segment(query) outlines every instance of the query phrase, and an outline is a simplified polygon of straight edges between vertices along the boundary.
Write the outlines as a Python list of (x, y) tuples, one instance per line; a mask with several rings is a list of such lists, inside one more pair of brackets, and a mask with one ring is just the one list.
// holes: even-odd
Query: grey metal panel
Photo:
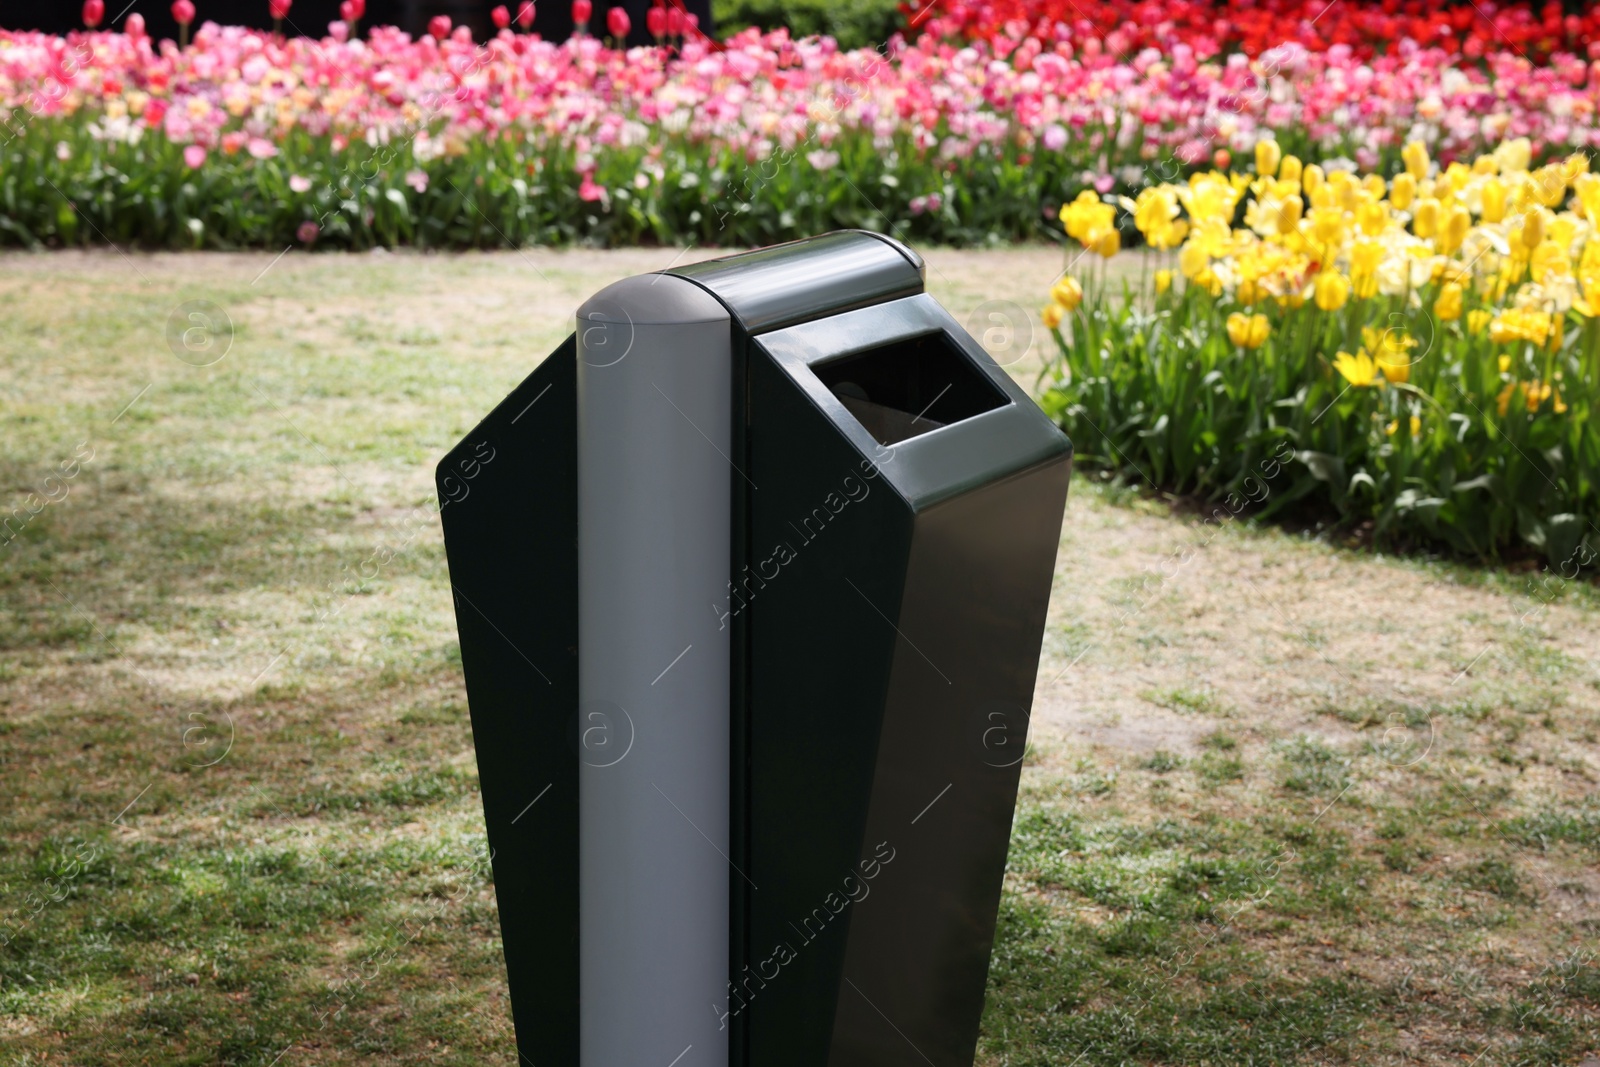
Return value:
[(578, 312), (579, 756), (580, 1028), (583, 1067), (675, 1063), (682, 1067), (726, 1067), (727, 1037), (709, 1006), (726, 997), (729, 947), (729, 632), (711, 605), (726, 595), (732, 528), (730, 481), (732, 362), (728, 313), (699, 287), (681, 279), (659, 275), (629, 278), (598, 293)]
[(923, 292), (923, 265), (921, 258), (895, 240), (866, 231), (838, 231), (729, 257), (673, 268), (667, 274), (692, 280), (716, 296), (734, 315), (746, 333), (755, 334), (825, 315)]

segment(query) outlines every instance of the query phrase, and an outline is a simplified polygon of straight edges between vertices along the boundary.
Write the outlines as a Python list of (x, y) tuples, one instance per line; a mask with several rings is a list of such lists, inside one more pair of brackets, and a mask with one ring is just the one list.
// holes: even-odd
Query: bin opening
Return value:
[(882, 347), (817, 364), (811, 370), (878, 443), (888, 446), (1000, 407), (1008, 402), (1006, 395), (959, 351), (944, 332), (935, 332), (897, 341)]

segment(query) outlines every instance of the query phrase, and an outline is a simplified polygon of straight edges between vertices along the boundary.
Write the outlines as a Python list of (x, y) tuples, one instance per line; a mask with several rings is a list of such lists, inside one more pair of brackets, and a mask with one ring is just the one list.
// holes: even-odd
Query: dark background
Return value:
[[(362, 31), (374, 25), (396, 25), (415, 35), (423, 33), (431, 16), (447, 14), (455, 25), (469, 25), (476, 40), (483, 40), (494, 32), (489, 12), (502, 1), (515, 15), (517, 0), (368, 0)], [(79, 0), (32, 2), (25, 0), (0, 0), (0, 26), (10, 29), (31, 29), (60, 34), (83, 27)], [(194, 0), (197, 13), (191, 32), (206, 21), (271, 29), (267, 0)], [(138, 12), (144, 16), (148, 32), (156, 38), (177, 38), (177, 27), (170, 13), (169, 0), (106, 0), (106, 17), (100, 29), (120, 29), (127, 13)], [(339, 0), (294, 0), (283, 30), (285, 34), (324, 37), (329, 23), (338, 19)], [(589, 33), (605, 36), (605, 11), (614, 5), (624, 7), (631, 16), (630, 44), (650, 43), (644, 17), (651, 0), (594, 0)], [(564, 40), (572, 31), (570, 0), (536, 0), (535, 30), (547, 39)], [(712, 32), (710, 0), (672, 0), (673, 4), (698, 15), (701, 30)]]

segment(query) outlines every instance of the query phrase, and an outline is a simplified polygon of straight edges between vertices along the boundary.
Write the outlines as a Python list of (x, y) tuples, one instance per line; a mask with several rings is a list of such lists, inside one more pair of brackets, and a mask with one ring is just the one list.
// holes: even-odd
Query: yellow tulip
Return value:
[(1281, 201), (1277, 223), (1277, 229), (1280, 234), (1287, 234), (1297, 230), (1303, 211), (1303, 200), (1297, 195), (1292, 195)]
[(1385, 197), (1387, 190), (1386, 184), (1380, 175), (1374, 174), (1369, 174), (1361, 181), (1361, 186), (1374, 200), (1381, 200)]
[(1452, 194), (1460, 192), (1471, 178), (1471, 170), (1463, 163), (1456, 161), (1448, 165), (1443, 176), (1445, 184)]
[(1485, 180), (1481, 190), (1481, 218), (1486, 223), (1498, 223), (1504, 220), (1507, 208), (1507, 190), (1504, 182), (1497, 178), (1491, 177)]
[(1302, 179), (1303, 167), (1301, 160), (1293, 155), (1285, 155), (1278, 168), (1279, 181), (1290, 182), (1298, 184)]
[(1545, 228), (1545, 212), (1540, 208), (1535, 207), (1526, 213), (1519, 235), (1522, 246), (1530, 251), (1538, 247), (1544, 240)]
[(1350, 290), (1349, 280), (1335, 270), (1325, 270), (1317, 275), (1314, 286), (1314, 299), (1318, 308), (1326, 312), (1335, 312), (1346, 304)]
[(1565, 277), (1572, 273), (1571, 263), (1564, 246), (1551, 238), (1540, 243), (1530, 254), (1530, 276), (1534, 282), (1544, 283), (1552, 276)]
[(1083, 291), (1080, 283), (1070, 275), (1065, 275), (1051, 287), (1051, 297), (1054, 305), (1059, 305), (1065, 312), (1069, 313), (1076, 310), (1081, 303), (1083, 296)]
[(1540, 345), (1544, 344), (1549, 336), (1551, 327), (1551, 317), (1549, 313), (1532, 309), (1507, 308), (1489, 322), (1489, 337), (1495, 343), (1510, 343), (1525, 341)]
[(1375, 363), (1364, 351), (1354, 356), (1344, 351), (1338, 351), (1333, 365), (1352, 387), (1369, 387), (1375, 384), (1381, 388), (1385, 380), (1378, 376)]
[(1319, 165), (1312, 164), (1304, 167), (1302, 174), (1302, 187), (1308, 196), (1314, 195), (1317, 189), (1323, 184), (1325, 177), (1323, 169)]
[(1492, 313), (1484, 309), (1475, 309), (1467, 313), (1466, 320), (1468, 330), (1475, 334), (1482, 333), (1492, 320)]
[(1369, 235), (1381, 234), (1387, 227), (1389, 220), (1388, 210), (1384, 203), (1374, 200), (1368, 200), (1357, 207), (1356, 216), (1358, 225), (1363, 232)]
[(1257, 141), (1255, 145), (1255, 160), (1257, 173), (1264, 177), (1272, 177), (1276, 175), (1282, 159), (1282, 149), (1275, 140), (1262, 139)]
[(1068, 311), (1058, 303), (1051, 303), (1044, 308), (1041, 313), (1041, 319), (1048, 329), (1054, 330), (1058, 329)]
[(1395, 177), (1390, 188), (1390, 201), (1397, 210), (1407, 210), (1415, 197), (1417, 187), (1416, 180), (1408, 173), (1402, 173)]
[(1210, 258), (1205, 249), (1195, 242), (1191, 242), (1184, 245), (1179, 253), (1178, 264), (1180, 272), (1188, 279), (1193, 280), (1203, 271), (1208, 270)]
[(1413, 221), (1413, 231), (1417, 237), (1426, 239), (1434, 237), (1438, 230), (1440, 211), (1440, 204), (1437, 199), (1430, 197), (1422, 200), (1418, 205)]
[(1441, 287), (1439, 295), (1434, 304), (1434, 311), (1438, 318), (1444, 321), (1454, 321), (1460, 318), (1463, 310), (1463, 287), (1455, 282), (1447, 282)]
[(1499, 169), (1499, 162), (1491, 155), (1485, 155), (1475, 158), (1472, 167), (1472, 173), (1480, 175), (1494, 175)]
[(1154, 277), (1155, 291), (1159, 294), (1163, 294), (1169, 291), (1172, 287), (1174, 279), (1173, 271), (1169, 269), (1156, 270)]
[(1429, 168), (1429, 155), (1425, 144), (1420, 141), (1414, 141), (1407, 144), (1402, 150), (1401, 156), (1404, 163), (1406, 172), (1419, 182), (1427, 176)]
[(1323, 244), (1333, 244), (1341, 241), (1346, 229), (1347, 222), (1342, 212), (1332, 207), (1315, 209), (1312, 224), (1312, 233), (1315, 239)]
[(1115, 229), (1106, 229), (1093, 234), (1088, 246), (1101, 256), (1108, 259), (1116, 255), (1120, 250), (1120, 232)]
[(1234, 344), (1242, 348), (1253, 349), (1264, 343), (1270, 332), (1270, 322), (1263, 314), (1246, 315), (1238, 311), (1229, 315), (1226, 321), (1226, 331), (1229, 338)]
[(1460, 249), (1471, 226), (1470, 215), (1466, 208), (1458, 204), (1450, 209), (1438, 239), (1439, 250), (1449, 256)]

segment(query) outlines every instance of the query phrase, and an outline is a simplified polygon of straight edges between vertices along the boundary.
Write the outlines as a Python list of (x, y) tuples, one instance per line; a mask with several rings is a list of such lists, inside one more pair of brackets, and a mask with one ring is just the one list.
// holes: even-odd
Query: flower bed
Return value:
[(404, 244), (461, 247), (572, 242), (758, 244), (839, 226), (891, 229), (911, 240), (968, 245), (1041, 236), (1048, 215), (1084, 187), (1131, 193), (1249, 148), (1265, 134), (1309, 157), (1349, 156), (1365, 167), (1394, 166), (1404, 140), (1421, 135), (1447, 161), (1508, 137), (1529, 137), (1539, 158), (1599, 142), (1600, 76), (1570, 54), (1537, 66), (1511, 53), (1463, 69), (1445, 51), (1405, 46), (1365, 64), (1343, 47), (1315, 53), (1296, 45), (1206, 64), (1187, 46), (1120, 59), (1097, 47), (1029, 37), (1000, 57), (983, 42), (959, 48), (928, 35), (889, 54), (839, 51), (831, 41), (746, 32), (714, 50), (706, 41), (618, 52), (592, 36), (556, 43), (506, 30), (482, 44), (447, 26), (417, 41), (385, 28), (363, 38), (298, 39), (206, 24), (185, 49), (135, 33), (97, 32), (60, 37), (0, 31), (1, 242), (37, 246), (111, 241), (165, 247), (279, 247), (296, 240), (340, 247)]
[[(1297, 506), (1370, 528), (1378, 543), (1439, 545), (1482, 559), (1529, 546), (1569, 573), (1600, 553), (1600, 431), (1591, 420), (1600, 404), (1600, 180), (1582, 155), (1531, 170), (1529, 144), (1511, 140), (1489, 155), (1439, 168), (1419, 142), (1405, 148), (1405, 168), (1393, 178), (1303, 165), (1267, 141), (1258, 147), (1256, 177), (1210, 173), (1145, 191), (1129, 208), (1154, 247), (1177, 248), (1176, 262), (1119, 295), (1063, 277), (1044, 313), (1060, 348), (1043, 398), (1078, 445), (1080, 461), (1159, 488), (1223, 502), (1229, 513), (1255, 506), (1266, 516)], [(1062, 211), (1067, 230), (1088, 250), (1101, 247), (1112, 208), (1090, 195)]]
[(1289, 42), (1316, 51), (1342, 44), (1362, 58), (1393, 51), (1403, 40), (1476, 59), (1504, 52), (1540, 61), (1562, 51), (1584, 53), (1600, 38), (1600, 9), (1588, 8), (1567, 14), (1558, 3), (1441, 3), (1437, 0), (1350, 0), (1258, 0), (1248, 5), (1215, 0), (1111, 0), (1084, 6), (1072, 0), (986, 0), (974, 3), (948, 3), (944, 0), (911, 0), (903, 6), (909, 24), (943, 36), (989, 41), (1002, 49), (1013, 48), (1029, 36), (1097, 39), (1113, 55), (1131, 54), (1148, 46), (1167, 51), (1184, 44), (1203, 57), (1236, 52), (1254, 56)]

